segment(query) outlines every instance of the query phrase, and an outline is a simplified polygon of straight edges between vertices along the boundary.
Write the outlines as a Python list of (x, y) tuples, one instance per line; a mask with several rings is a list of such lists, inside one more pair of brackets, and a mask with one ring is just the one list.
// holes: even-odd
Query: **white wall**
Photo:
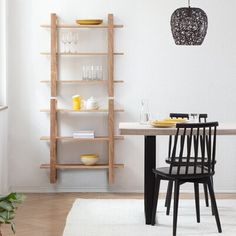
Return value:
[(0, 106), (6, 104), (6, 85), (7, 87), (6, 78), (6, 44), (7, 46), (6, 39), (6, 0), (0, 0)]
[[(235, 0), (228, 0), (226, 5), (225, 0), (204, 0), (192, 1), (193, 5), (202, 7), (207, 13), (209, 18), (209, 30), (204, 44), (200, 47), (187, 47), (175, 46), (171, 35), (170, 24), (170, 16), (176, 8), (186, 5), (186, 1), (172, 0), (86, 0), (55, 0), (51, 1), (9, 0), (9, 42), (9, 118), (9, 147), (10, 169), (10, 185), (13, 190), (28, 191), (107, 191), (107, 177), (105, 171), (65, 171), (60, 174), (58, 183), (52, 186), (48, 182), (48, 171), (38, 169), (40, 164), (49, 162), (49, 152), (48, 145), (39, 141), (39, 136), (49, 134), (49, 121), (47, 115), (39, 113), (39, 109), (48, 105), (49, 93), (49, 88), (38, 81), (49, 79), (49, 60), (39, 55), (40, 51), (48, 49), (49, 43), (49, 32), (39, 27), (41, 23), (49, 22), (51, 12), (56, 12), (63, 22), (72, 22), (77, 18), (104, 18), (109, 12), (114, 13), (116, 23), (124, 24), (126, 28), (116, 31), (116, 51), (124, 51), (125, 55), (116, 59), (115, 79), (122, 79), (126, 82), (121, 85), (116, 85), (116, 97), (117, 103), (123, 106), (126, 112), (117, 116), (117, 123), (121, 121), (138, 121), (140, 99), (147, 98), (150, 102), (150, 109), (154, 118), (166, 117), (169, 112), (207, 112), (211, 120), (218, 120), (222, 122), (234, 122), (236, 117), (236, 81), (236, 31), (235, 27), (236, 17), (235, 13), (236, 5)], [(122, 142), (118, 142), (116, 146), (116, 162), (125, 164), (125, 169), (116, 171), (116, 184), (108, 190), (117, 191), (143, 191), (143, 139), (139, 137), (128, 137)], [(218, 154), (217, 173), (215, 179), (216, 191), (236, 191), (236, 147), (236, 137), (221, 138), (221, 136), (218, 140)], [(60, 129), (62, 134), (68, 135), (73, 131), (81, 127), (90, 128), (96, 128), (97, 133), (105, 133), (106, 121), (105, 116), (90, 116), (64, 115), (60, 117), (61, 123)], [(97, 151), (100, 155), (105, 154), (105, 145), (92, 147), (88, 144), (78, 144), (66, 143), (60, 146), (60, 161), (76, 162), (79, 158), (79, 154), (83, 151)], [(69, 105), (71, 96), (78, 92), (85, 97), (94, 95), (104, 102), (105, 87), (100, 89), (65, 85), (60, 89), (60, 102), (61, 106)], [(79, 70), (82, 64), (91, 62), (90, 59), (61, 59), (62, 70), (60, 78), (67, 79), (80, 78)], [(87, 31), (81, 31), (80, 40), (81, 48), (103, 49), (105, 47), (104, 36)], [(167, 147), (166, 138), (158, 138), (157, 143), (158, 165), (163, 165)], [(87, 36), (93, 43), (88, 43)]]
[(8, 191), (8, 169), (7, 150), (7, 110), (0, 110), (0, 195), (2, 194), (6, 194)]

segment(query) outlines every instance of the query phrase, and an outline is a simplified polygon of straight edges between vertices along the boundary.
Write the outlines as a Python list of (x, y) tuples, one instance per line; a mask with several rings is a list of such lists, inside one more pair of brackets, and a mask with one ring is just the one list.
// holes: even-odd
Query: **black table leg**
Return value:
[(145, 136), (145, 155), (144, 174), (144, 198), (145, 214), (146, 224), (151, 224), (152, 213), (153, 199), (153, 193), (155, 182), (155, 177), (152, 170), (157, 167), (156, 166), (156, 136)]

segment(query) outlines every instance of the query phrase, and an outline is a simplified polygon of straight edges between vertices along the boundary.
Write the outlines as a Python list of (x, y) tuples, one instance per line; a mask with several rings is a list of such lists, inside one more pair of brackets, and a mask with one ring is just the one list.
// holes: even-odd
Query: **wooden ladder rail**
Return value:
[(113, 14), (108, 14), (108, 61), (107, 59), (108, 66), (107, 64), (108, 70), (108, 135), (109, 139), (108, 148), (108, 160), (109, 164), (108, 175), (109, 181), (108, 181), (110, 185), (114, 183), (114, 25)]
[(57, 171), (56, 167), (57, 163), (57, 138), (58, 134), (57, 121), (57, 90), (58, 68), (58, 58), (57, 54), (58, 48), (57, 23), (57, 16), (54, 12), (51, 15), (51, 67), (51, 88), (50, 109), (50, 183), (56, 183), (57, 177)]

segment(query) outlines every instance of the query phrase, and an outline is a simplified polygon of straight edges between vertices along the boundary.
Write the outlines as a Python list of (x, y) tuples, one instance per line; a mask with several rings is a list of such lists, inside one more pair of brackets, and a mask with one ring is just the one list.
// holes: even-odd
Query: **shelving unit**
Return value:
[[(64, 113), (105, 113), (109, 112), (109, 109), (104, 109), (90, 110), (86, 110), (80, 109), (82, 110), (65, 109), (56, 109), (57, 112)], [(48, 112), (46, 113), (50, 112), (50, 109), (41, 109), (40, 112)], [(124, 112), (124, 110), (122, 109), (115, 109), (112, 111), (117, 112)]]
[[(56, 164), (56, 169), (64, 170), (69, 169), (67, 170), (84, 169), (108, 169), (109, 171), (109, 165), (105, 164), (98, 164), (94, 166), (87, 166), (80, 164)], [(40, 168), (43, 169), (50, 169), (50, 165), (48, 164), (42, 164)], [(122, 164), (115, 164), (114, 163), (113, 168), (124, 168), (124, 165)]]
[[(68, 84), (74, 84), (87, 85), (92, 84), (90, 85), (95, 84), (106, 84), (109, 82), (106, 80), (59, 80), (61, 81), (57, 81), (57, 83)], [(52, 82), (48, 80), (43, 80), (39, 82), (41, 82), (42, 83), (49, 84)], [(124, 83), (124, 81), (122, 80), (115, 80), (112, 82), (117, 83)]]
[[(61, 81), (57, 81), (57, 83), (72, 84), (79, 84), (83, 85), (83, 84), (87, 85), (92, 84), (106, 84), (109, 82), (106, 80), (59, 80)], [(49, 84), (52, 82), (48, 80), (43, 80), (39, 82)], [(124, 81), (122, 80), (114, 80), (114, 83), (124, 83)]]
[[(109, 141), (109, 137), (107, 136), (97, 136), (94, 138), (88, 138), (90, 139), (86, 138), (82, 139), (83, 138), (74, 138), (70, 136), (60, 136), (56, 137), (57, 140), (73, 142), (90, 142), (105, 141)], [(40, 140), (45, 141), (50, 141), (50, 136), (42, 136), (40, 139)], [(114, 139), (117, 140), (124, 140), (124, 136), (114, 136)]]
[[(41, 55), (48, 56), (50, 57), (51, 65), (51, 80), (42, 80), (41, 83), (49, 84), (51, 92), (50, 105), (50, 109), (41, 109), (41, 112), (49, 113), (50, 117), (50, 136), (44, 136), (39, 139), (41, 140), (50, 142), (50, 163), (41, 165), (41, 169), (50, 169), (50, 183), (56, 183), (57, 179), (57, 171), (62, 170), (99, 169), (108, 169), (108, 174), (109, 184), (114, 183), (114, 168), (124, 168), (124, 164), (115, 164), (114, 159), (114, 150), (115, 140), (123, 140), (124, 136), (115, 136), (114, 126), (115, 114), (117, 112), (123, 112), (123, 109), (114, 109), (114, 83), (122, 83), (125, 81), (119, 80), (114, 80), (114, 56), (120, 56), (124, 54), (119, 52), (114, 53), (114, 28), (123, 28), (123, 25), (114, 25), (112, 13), (108, 15), (108, 23), (105, 25), (88, 25), (84, 26), (78, 25), (62, 25), (58, 24), (58, 19), (56, 14), (51, 14), (51, 25), (41, 25), (41, 27), (50, 29), (51, 35), (51, 48), (50, 52), (42, 52)], [(69, 84), (88, 85), (92, 84), (99, 85), (103, 84), (107, 86), (108, 106), (108, 109), (88, 110), (83, 110), (61, 109), (57, 108), (57, 87), (63, 84)], [(92, 115), (94, 113), (107, 113), (108, 117), (108, 136), (96, 136), (95, 138), (87, 139), (79, 139), (68, 136), (58, 136), (58, 113), (88, 113)], [(60, 56), (86, 56), (93, 57), (100, 56), (107, 57), (107, 63), (108, 79), (106, 80), (89, 81), (77, 80), (58, 80), (58, 61)], [(91, 29), (95, 28), (106, 29), (108, 38), (107, 52), (90, 52), (62, 53), (58, 51), (58, 30), (63, 29), (67, 29), (86, 28)], [(57, 163), (57, 146), (59, 141), (63, 142), (108, 142), (107, 163), (94, 165), (95, 166), (86, 166), (81, 164)]]
[[(71, 29), (76, 28), (101, 28), (108, 29), (109, 27), (109, 25), (105, 25), (104, 24), (100, 25), (58, 25), (55, 27), (60, 28), (73, 28)], [(40, 26), (43, 28), (51, 28), (51, 25), (46, 25), (44, 24)], [(123, 28), (123, 25), (113, 25), (113, 28)]]
[[(56, 55), (61, 56), (108, 56), (108, 53), (100, 52), (80, 52), (82, 53), (72, 52), (69, 53), (65, 52), (58, 52), (60, 53), (56, 53)], [(42, 52), (39, 54), (47, 56), (51, 56), (51, 53), (47, 52)], [(113, 53), (114, 56), (121, 56), (125, 54), (122, 53)]]

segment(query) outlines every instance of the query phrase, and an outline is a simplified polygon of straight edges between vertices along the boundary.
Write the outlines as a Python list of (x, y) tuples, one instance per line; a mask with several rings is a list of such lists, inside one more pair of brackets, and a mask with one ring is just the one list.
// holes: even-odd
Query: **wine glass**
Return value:
[(100, 64), (99, 69), (98, 76), (99, 80), (103, 80), (103, 66), (101, 65)]
[(72, 32), (68, 32), (67, 35), (68, 49), (69, 47), (68, 52), (71, 53), (71, 45), (73, 41), (73, 36)]
[(87, 78), (88, 80), (92, 80), (92, 66), (88, 65), (87, 66)]
[(88, 79), (88, 75), (87, 66), (84, 65), (83, 68), (83, 73), (82, 78), (83, 80), (87, 80)]
[(77, 32), (76, 31), (73, 35), (73, 40), (75, 48), (74, 49), (75, 52), (78, 52), (78, 47), (79, 37), (79, 33)]
[(195, 113), (191, 113), (190, 115), (189, 113), (189, 117), (191, 117), (190, 121), (193, 123), (198, 123), (199, 121), (199, 114)]
[(64, 31), (64, 33), (62, 33), (61, 37), (61, 41), (63, 45), (63, 52), (66, 53), (67, 51), (67, 42), (68, 44), (67, 39), (67, 35)]

